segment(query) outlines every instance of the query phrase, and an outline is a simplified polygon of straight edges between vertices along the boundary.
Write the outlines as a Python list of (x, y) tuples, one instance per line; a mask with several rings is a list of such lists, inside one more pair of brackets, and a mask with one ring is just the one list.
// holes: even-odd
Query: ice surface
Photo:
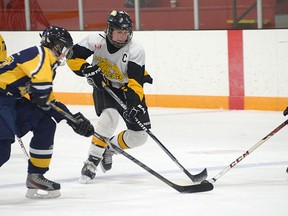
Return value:
[[(12, 146), (12, 153), (11, 158), (0, 170), (0, 216), (8, 216), (12, 215), (27, 216), (39, 215), (44, 216), (98, 216), (145, 216), (162, 215), (241, 216), (288, 216), (288, 175), (286, 171), (288, 164), (288, 149), (287, 126), (280, 131), (219, 179), (214, 185), (214, 191), (192, 194), (181, 194), (121, 155), (113, 156), (114, 163), (111, 171), (104, 173), (99, 169), (95, 182), (85, 185), (78, 183), (79, 174), (87, 154), (91, 139), (77, 135), (66, 123), (60, 122), (56, 134), (53, 159), (49, 171), (45, 176), (50, 179), (61, 183), (61, 198), (46, 200), (33, 200), (25, 198), (26, 189), (25, 185), (27, 166), (25, 157), (17, 141)], [(208, 171), (208, 179), (216, 175), (264, 137), (285, 120), (281, 112), (259, 111), (237, 111), (215, 110), (151, 108), (150, 112), (152, 124), (152, 132), (191, 174), (197, 174), (206, 167)], [(150, 137), (145, 145), (128, 151), (132, 155), (173, 182), (183, 185), (191, 184), (190, 180)], [(80, 111), (93, 122), (97, 121), (93, 106), (69, 106), (74, 113)], [(31, 133), (22, 138), (27, 150)], [(117, 132), (126, 128), (121, 120)]]

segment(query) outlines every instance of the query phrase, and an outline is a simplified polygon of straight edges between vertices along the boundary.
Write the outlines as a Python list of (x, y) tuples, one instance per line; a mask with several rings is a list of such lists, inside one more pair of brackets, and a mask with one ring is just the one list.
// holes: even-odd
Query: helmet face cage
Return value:
[(41, 38), (41, 45), (42, 45), (52, 50), (54, 54), (58, 57), (62, 55), (62, 56), (65, 62), (66, 58), (68, 58), (72, 56), (72, 52), (73, 40), (71, 36), (67, 30), (61, 27), (54, 26), (50, 26), (44, 30), (42, 34), (40, 34)]
[[(133, 36), (133, 32), (132, 30), (133, 24), (131, 19), (128, 13), (124, 11), (118, 11), (114, 10), (108, 15), (107, 22), (107, 29), (106, 31), (109, 42), (114, 46), (118, 48), (121, 48), (128, 44), (131, 40)], [(128, 35), (126, 41), (122, 43), (114, 41), (113, 42), (112, 31), (116, 29), (126, 30), (128, 31)]]

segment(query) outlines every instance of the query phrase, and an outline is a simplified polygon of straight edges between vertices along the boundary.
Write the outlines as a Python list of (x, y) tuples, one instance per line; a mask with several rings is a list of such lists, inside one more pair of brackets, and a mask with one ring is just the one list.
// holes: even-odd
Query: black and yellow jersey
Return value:
[(145, 53), (144, 49), (140, 43), (134, 40), (132, 40), (125, 46), (120, 49), (112, 46), (105, 34), (92, 33), (82, 40), (77, 44), (73, 46), (73, 57), (67, 61), (67, 63), (71, 70), (75, 72), (77, 75), (81, 76), (81, 70), (88, 64), (87, 59), (88, 57), (92, 56), (92, 65), (98, 65), (105, 76), (106, 79), (109, 80), (111, 86), (118, 89), (121, 89), (125, 92), (130, 92), (137, 101), (142, 101), (144, 97), (144, 92), (143, 85), (145, 82), (152, 83), (152, 79), (145, 69)]
[(10, 56), (5, 59), (0, 65), (0, 94), (4, 94), (8, 96), (16, 97), (20, 97), (27, 93), (27, 89), (29, 85), (33, 86), (33, 92), (39, 95), (46, 94), (51, 92), (49, 100), (55, 100), (52, 91), (52, 83), (54, 78), (56, 74), (56, 68), (58, 65), (57, 60), (50, 49), (42, 46), (34, 46), (21, 51)]
[(0, 33), (0, 63), (6, 59), (7, 55), (7, 51), (5, 42), (2, 36), (1, 35)]

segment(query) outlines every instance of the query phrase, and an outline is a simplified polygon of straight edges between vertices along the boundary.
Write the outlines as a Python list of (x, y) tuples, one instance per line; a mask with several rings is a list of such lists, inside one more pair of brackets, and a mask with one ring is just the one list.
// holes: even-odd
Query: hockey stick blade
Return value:
[(201, 182), (206, 179), (208, 175), (206, 167), (203, 171), (198, 174), (194, 175), (192, 175), (192, 181), (195, 182)]
[(214, 186), (209, 182), (207, 182), (195, 185), (190, 185), (184, 186), (178, 185), (170, 181), (161, 175), (144, 164), (131, 155), (126, 152), (115, 145), (111, 143), (110, 144), (114, 150), (121, 154), (125, 157), (127, 158), (153, 175), (168, 185), (176, 190), (181, 193), (193, 193), (204, 192), (213, 190)]
[(212, 183), (206, 182), (204, 183), (203, 183), (195, 185), (181, 186), (174, 184), (174, 187), (172, 187), (181, 193), (194, 193), (205, 192), (213, 190), (214, 187)]

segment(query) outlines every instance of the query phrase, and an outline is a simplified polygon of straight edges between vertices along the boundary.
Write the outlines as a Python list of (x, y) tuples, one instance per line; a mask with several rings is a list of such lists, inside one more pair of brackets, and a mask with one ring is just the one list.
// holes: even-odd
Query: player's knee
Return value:
[(0, 167), (8, 161), (10, 157), (11, 149), (11, 141), (9, 140), (0, 140)]
[(56, 130), (56, 124), (54, 120), (53, 122), (53, 119), (49, 117), (48, 116), (46, 124), (48, 128), (49, 127), (51, 132), (55, 132)]
[(46, 148), (51, 150), (54, 142), (54, 138), (56, 129), (56, 124), (49, 116), (45, 116), (41, 118), (41, 119), (38, 123), (36, 128), (33, 131), (33, 138), (31, 139), (30, 146), (37, 149), (39, 148), (39, 145), (41, 145), (41, 149), (45, 149)]
[(123, 139), (126, 144), (129, 148), (134, 148), (142, 145), (145, 144), (148, 138), (148, 134), (144, 131), (137, 131), (127, 130), (124, 134), (124, 135)]
[(53, 133), (56, 131), (56, 124), (51, 117), (47, 116), (43, 116), (40, 121), (38, 125), (37, 129), (39, 129), (39, 131), (43, 131)]

